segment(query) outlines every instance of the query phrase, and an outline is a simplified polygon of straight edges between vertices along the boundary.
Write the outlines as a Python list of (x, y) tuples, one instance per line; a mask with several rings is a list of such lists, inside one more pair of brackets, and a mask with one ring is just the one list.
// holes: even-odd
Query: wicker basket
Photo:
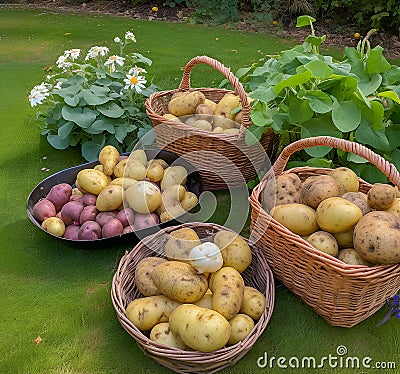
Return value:
[[(229, 69), (219, 62), (207, 56), (197, 56), (188, 62), (185, 68), (179, 89), (153, 93), (146, 101), (146, 113), (151, 120), (156, 134), (156, 140), (159, 147), (173, 152), (188, 159), (200, 172), (203, 178), (206, 189), (218, 190), (236, 186), (242, 186), (247, 182), (256, 178), (265, 163), (269, 162), (268, 158), (273, 158), (279, 143), (279, 137), (271, 129), (264, 134), (258, 143), (252, 146), (247, 145), (245, 139), (246, 129), (251, 125), (250, 114), (251, 109), (245, 92), (241, 83)], [(168, 112), (168, 103), (174, 93), (180, 91), (200, 91), (209, 99), (218, 102), (227, 93), (237, 93), (241, 99), (243, 116), (239, 135), (217, 134), (168, 120), (162, 116)], [(210, 88), (190, 88), (190, 73), (193, 67), (201, 63), (207, 64), (220, 72), (228, 79), (235, 91)]]
[(125, 253), (113, 278), (112, 283), (111, 298), (119, 320), (124, 329), (134, 338), (144, 354), (148, 355), (161, 364), (179, 373), (214, 373), (225, 367), (233, 365), (249, 351), (267, 326), (273, 311), (275, 295), (274, 281), (272, 273), (261, 250), (257, 247), (251, 245), (253, 257), (252, 264), (242, 274), (245, 284), (255, 287), (266, 295), (266, 309), (252, 331), (244, 340), (236, 344), (208, 353), (204, 353), (196, 351), (185, 351), (165, 346), (150, 340), (148, 335), (137, 329), (126, 317), (125, 312), (128, 305), (133, 299), (140, 297), (140, 294), (134, 283), (134, 275), (137, 264), (142, 259), (149, 256), (163, 257), (165, 243), (169, 233), (183, 227), (188, 227), (194, 229), (200, 238), (212, 240), (213, 235), (225, 228), (216, 224), (204, 223), (188, 223), (164, 229), (153, 235), (145, 238), (129, 252)]
[[(332, 169), (304, 167), (295, 168), (284, 171), (287, 161), (292, 154), (305, 148), (316, 146), (329, 146), (353, 153), (366, 159), (384, 173), (394, 185), (400, 186), (400, 175), (394, 166), (367, 148), (357, 143), (330, 137), (316, 137), (297, 141), (284, 148), (282, 152), (272, 167), (253, 191), (249, 199), (252, 211), (251, 216), (251, 241), (264, 249), (269, 264), (276, 278), (284, 284), (291, 292), (299, 297), (317, 313), (334, 326), (351, 327), (366, 319), (383, 306), (387, 298), (394, 296), (400, 288), (400, 264), (384, 265), (371, 267), (356, 265), (348, 265), (338, 259), (317, 250), (299, 236), (293, 233), (275, 220), (262, 208), (261, 201), (262, 193), (268, 180), (273, 177), (290, 172), (296, 173), (302, 180), (309, 176), (326, 174)], [(372, 186), (360, 178), (360, 191), (367, 192)]]

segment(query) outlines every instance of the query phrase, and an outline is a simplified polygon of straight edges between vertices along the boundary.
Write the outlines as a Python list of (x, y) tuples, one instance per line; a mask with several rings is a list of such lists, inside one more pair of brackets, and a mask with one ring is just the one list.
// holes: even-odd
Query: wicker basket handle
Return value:
[(276, 160), (273, 166), (273, 172), (277, 175), (281, 174), (286, 167), (289, 157), (294, 153), (303, 149), (318, 146), (329, 146), (340, 149), (344, 151), (349, 152), (367, 159), (370, 163), (376, 166), (379, 170), (385, 174), (394, 185), (400, 187), (400, 176), (399, 172), (394, 165), (390, 163), (382, 157), (366, 147), (358, 143), (333, 137), (325, 136), (320, 136), (316, 137), (306, 138), (293, 142), (284, 148)]
[(216, 60), (207, 56), (197, 56), (189, 61), (186, 66), (184, 70), (182, 79), (178, 89), (183, 90), (190, 90), (190, 74), (193, 67), (198, 64), (203, 63), (208, 65), (217, 70), (225, 76), (231, 84), (240, 98), (242, 106), (242, 124), (246, 129), (251, 125), (250, 114), (251, 110), (247, 95), (242, 85), (239, 80), (230, 70), (230, 68), (225, 67), (223, 64)]

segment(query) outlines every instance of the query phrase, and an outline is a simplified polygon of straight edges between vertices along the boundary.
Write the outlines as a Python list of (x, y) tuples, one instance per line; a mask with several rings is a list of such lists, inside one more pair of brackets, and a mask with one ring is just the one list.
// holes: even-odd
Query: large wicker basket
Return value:
[(125, 253), (120, 262), (112, 281), (111, 298), (119, 320), (124, 329), (135, 339), (139, 347), (143, 350), (144, 354), (148, 355), (161, 364), (179, 373), (211, 373), (219, 371), (225, 367), (233, 365), (249, 351), (266, 328), (273, 311), (275, 295), (274, 281), (273, 276), (263, 253), (257, 246), (251, 245), (253, 257), (252, 264), (242, 274), (245, 284), (256, 288), (266, 296), (266, 309), (252, 331), (244, 340), (236, 344), (208, 353), (204, 353), (196, 351), (185, 351), (159, 344), (150, 340), (148, 335), (137, 329), (127, 318), (125, 312), (128, 305), (134, 299), (140, 297), (140, 293), (134, 283), (135, 268), (141, 259), (150, 256), (164, 257), (164, 247), (169, 233), (183, 227), (188, 227), (194, 229), (201, 240), (212, 240), (213, 236), (219, 231), (226, 228), (219, 225), (208, 223), (188, 223), (164, 229), (153, 235), (145, 238), (129, 252)]
[[(334, 257), (319, 251), (299, 236), (290, 231), (271, 217), (262, 207), (262, 193), (269, 179), (288, 172), (296, 173), (302, 180), (309, 176), (326, 174), (332, 169), (304, 167), (295, 168), (284, 171), (287, 161), (292, 154), (305, 148), (316, 146), (329, 146), (353, 153), (366, 159), (384, 173), (394, 185), (400, 186), (400, 176), (398, 170), (391, 164), (378, 155), (360, 144), (330, 137), (316, 137), (297, 141), (284, 148), (274, 164), (254, 190), (249, 198), (252, 210), (251, 217), (251, 241), (264, 250), (269, 264), (276, 278), (284, 284), (291, 292), (299, 297), (317, 313), (334, 326), (351, 327), (366, 319), (383, 306), (387, 298), (394, 296), (400, 288), (400, 264), (384, 265), (371, 267), (346, 264)], [(372, 186), (360, 178), (360, 191), (367, 192)]]
[[(182, 79), (178, 89), (153, 93), (146, 101), (146, 113), (151, 120), (156, 134), (156, 140), (159, 147), (173, 152), (188, 159), (200, 172), (203, 178), (206, 189), (215, 190), (224, 189), (231, 186), (243, 186), (243, 180), (247, 182), (256, 178), (263, 167), (276, 152), (279, 142), (279, 137), (271, 129), (263, 134), (259, 142), (251, 146), (247, 145), (245, 140), (246, 130), (251, 124), (250, 115), (250, 104), (242, 85), (233, 73), (221, 63), (207, 56), (197, 56), (188, 62), (184, 70)], [(179, 91), (189, 92), (194, 91), (200, 91), (209, 99), (219, 102), (226, 93), (237, 93), (241, 100), (243, 117), (240, 127), (239, 135), (218, 134), (189, 126), (185, 124), (168, 120), (162, 116), (168, 112), (168, 104), (172, 95)], [(190, 88), (190, 74), (193, 67), (201, 63), (206, 64), (219, 71), (229, 80), (234, 90), (207, 88)]]

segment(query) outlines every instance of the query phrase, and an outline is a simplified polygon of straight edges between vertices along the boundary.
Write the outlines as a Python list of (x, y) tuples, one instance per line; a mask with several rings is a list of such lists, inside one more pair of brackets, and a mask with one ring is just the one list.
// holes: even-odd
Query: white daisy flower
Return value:
[(100, 46), (94, 46), (90, 48), (85, 58), (85, 60), (89, 60), (89, 59), (98, 57), (99, 56), (105, 56), (109, 51), (110, 50), (106, 47)]
[(79, 49), (73, 49), (65, 51), (64, 55), (67, 57), (69, 57), (73, 60), (75, 60), (80, 56), (81, 50)]
[(104, 65), (109, 66), (110, 71), (113, 72), (115, 71), (115, 64), (122, 66), (124, 65), (124, 62), (125, 58), (115, 55), (113, 55), (108, 58), (108, 59), (104, 64)]
[(127, 74), (125, 79), (124, 80), (125, 84), (125, 89), (134, 89), (139, 93), (141, 92), (147, 82), (145, 78), (141, 76), (131, 75), (132, 74)]
[(114, 40), (114, 42), (119, 43), (121, 42), (121, 39), (119, 37), (115, 37)]
[(67, 62), (67, 57), (64, 55), (60, 55), (62, 56), (59, 56), (56, 62), (57, 67), (61, 69), (65, 69), (72, 66), (72, 63), (68, 61)]
[(57, 82), (54, 87), (56, 89), (60, 90), (63, 82), (61, 81), (57, 81)]
[(143, 68), (139, 67), (135, 65), (134, 67), (129, 70), (128, 74), (133, 75), (138, 75), (142, 73), (147, 73), (147, 71)]
[(30, 103), (32, 107), (42, 104), (45, 99), (49, 94), (48, 89), (43, 82), (41, 84), (36, 86), (31, 90), (29, 95), (28, 98)]
[(132, 33), (134, 32), (128, 31), (125, 34), (125, 38), (126, 40), (130, 40), (134, 42), (136, 42), (136, 39), (134, 34)]

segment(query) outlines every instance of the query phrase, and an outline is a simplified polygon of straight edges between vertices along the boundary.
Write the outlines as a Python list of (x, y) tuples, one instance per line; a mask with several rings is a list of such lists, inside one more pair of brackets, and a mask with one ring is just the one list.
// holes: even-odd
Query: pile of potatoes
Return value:
[(241, 105), (241, 101), (238, 95), (231, 93), (226, 93), (218, 103), (205, 97), (203, 93), (199, 91), (193, 91), (189, 92), (177, 92), (172, 95), (171, 99), (168, 103), (168, 112), (162, 116), (169, 120), (176, 121), (204, 130), (215, 133), (224, 134), (239, 134), (239, 130), (242, 119)]
[(194, 207), (198, 202), (198, 196), (184, 187), (187, 180), (187, 170), (182, 166), (169, 165), (165, 160), (156, 158), (148, 161), (146, 152), (140, 149), (132, 152), (129, 156), (121, 155), (114, 146), (108, 145), (103, 147), (99, 155), (99, 164), (92, 168), (84, 169), (78, 172), (74, 187), (67, 183), (61, 183), (53, 186), (45, 198), (41, 199), (33, 206), (32, 215), (40, 222), (43, 229), (54, 235), (73, 240), (93, 240), (120, 235), (130, 232), (145, 229), (180, 216)]
[(171, 233), (165, 245), (165, 257), (147, 257), (140, 260), (135, 270), (134, 282), (141, 295), (129, 303), (126, 309), (126, 317), (140, 330), (147, 334), (151, 340), (164, 345), (184, 350), (195, 350), (203, 352), (210, 352), (228, 345), (233, 345), (246, 338), (264, 312), (266, 304), (266, 297), (255, 288), (246, 285), (242, 274), (252, 262), (252, 254), (248, 243), (236, 233), (226, 230), (221, 230), (209, 241), (202, 241), (192, 228), (180, 228)]
[(365, 193), (359, 191), (359, 180), (357, 176), (351, 169), (344, 167), (339, 167), (324, 175), (311, 176), (302, 181), (296, 173), (288, 172), (268, 181), (262, 195), (262, 206), (277, 221), (294, 233), (299, 235), (317, 249), (339, 259), (347, 264), (372, 266), (380, 264), (394, 264), (400, 262), (400, 194), (398, 188), (387, 184), (376, 183)]

